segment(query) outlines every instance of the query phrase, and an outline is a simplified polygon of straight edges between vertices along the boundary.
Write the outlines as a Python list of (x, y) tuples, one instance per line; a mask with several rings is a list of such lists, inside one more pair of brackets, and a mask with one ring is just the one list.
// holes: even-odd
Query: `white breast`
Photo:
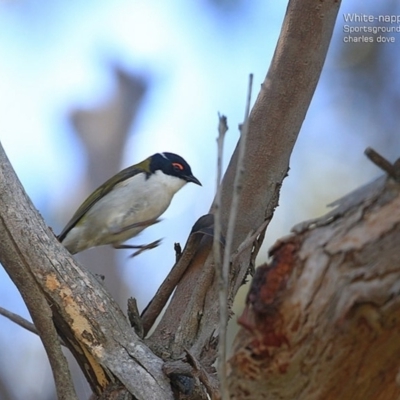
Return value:
[(187, 183), (182, 179), (164, 174), (159, 170), (147, 179), (144, 173), (136, 175), (116, 185), (113, 190), (95, 204), (88, 210), (83, 224), (73, 228), (62, 243), (77, 251), (82, 251), (83, 249), (99, 245), (121, 243), (133, 237), (146, 228), (142, 226), (127, 230), (122, 229), (130, 225), (150, 220), (155, 220), (163, 214), (168, 207), (175, 193)]
[(145, 174), (139, 174), (117, 185), (105, 198), (100, 200), (92, 209), (94, 213), (99, 211), (109, 214), (108, 225), (120, 225), (124, 220), (124, 225), (142, 221), (145, 220), (158, 218), (168, 207), (175, 193), (187, 183), (179, 178), (164, 174), (160, 171), (155, 172), (147, 180)]

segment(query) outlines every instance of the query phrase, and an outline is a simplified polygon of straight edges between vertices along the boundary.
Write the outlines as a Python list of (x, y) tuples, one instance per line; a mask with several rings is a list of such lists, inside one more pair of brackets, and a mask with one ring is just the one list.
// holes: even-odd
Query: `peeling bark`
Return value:
[(52, 360), (52, 353), (46, 347), (49, 332), (44, 328), (41, 332), (39, 317), (47, 312), (43, 304), (49, 303), (49, 318), (66, 344), (75, 356), (94, 392), (100, 395), (109, 385), (120, 384), (122, 389), (140, 399), (158, 398), (163, 399), (172, 399), (172, 393), (168, 379), (162, 371), (163, 361), (152, 353), (150, 349), (136, 335), (116, 303), (92, 274), (80, 267), (47, 227), (25, 193), (0, 144), (0, 261), (12, 280), (23, 295), (34, 322), (38, 329), (51, 363), (56, 363), (60, 360)]
[(400, 184), (391, 179), (383, 177), (337, 202), (336, 208), (324, 217), (295, 227), (293, 234), (277, 243), (271, 251), (272, 261), (258, 268), (247, 299), (247, 305), (239, 321), (242, 327), (235, 340), (233, 357), (229, 361), (231, 369), (229, 379), (233, 399), (302, 399), (381, 400), (400, 398), (399, 364), (400, 350), (400, 197)]

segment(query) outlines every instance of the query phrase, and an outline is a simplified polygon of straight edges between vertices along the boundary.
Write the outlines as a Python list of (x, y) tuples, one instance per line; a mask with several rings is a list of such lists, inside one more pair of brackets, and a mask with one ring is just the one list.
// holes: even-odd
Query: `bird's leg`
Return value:
[(139, 249), (131, 255), (130, 258), (132, 258), (138, 255), (147, 250), (152, 249), (156, 247), (161, 243), (161, 239), (160, 239), (145, 245), (137, 245), (119, 244), (115, 244), (112, 246), (116, 249)]
[(147, 250), (152, 249), (156, 247), (160, 244), (162, 239), (159, 239), (146, 245), (136, 247), (139, 248), (139, 249), (131, 255), (128, 257), (132, 258), (138, 255)]
[[(162, 239), (160, 239), (145, 245), (134, 245), (118, 243), (114, 243), (112, 246), (116, 249), (139, 249), (130, 256), (131, 257), (138, 255), (144, 251), (150, 249), (157, 247), (160, 243)], [(150, 219), (147, 220), (128, 225), (121, 228), (115, 229), (112, 230), (112, 233), (117, 234), (137, 228), (142, 228), (144, 229), (148, 227), (161, 221), (161, 219)]]
[(136, 228), (140, 227), (144, 229), (148, 227), (161, 221), (161, 219), (151, 219), (147, 220), (135, 223), (123, 227), (113, 228), (109, 230), (114, 234), (119, 234), (126, 231)]

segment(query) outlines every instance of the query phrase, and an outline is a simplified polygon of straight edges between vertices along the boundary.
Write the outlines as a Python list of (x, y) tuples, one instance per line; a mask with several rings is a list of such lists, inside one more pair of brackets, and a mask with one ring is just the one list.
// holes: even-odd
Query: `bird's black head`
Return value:
[(187, 182), (192, 182), (201, 186), (200, 182), (192, 173), (191, 169), (189, 165), (183, 158), (176, 154), (167, 152), (162, 153), (157, 153), (152, 156), (150, 160), (150, 171), (153, 173), (158, 170), (160, 170), (164, 173), (168, 175), (174, 176), (184, 180)]

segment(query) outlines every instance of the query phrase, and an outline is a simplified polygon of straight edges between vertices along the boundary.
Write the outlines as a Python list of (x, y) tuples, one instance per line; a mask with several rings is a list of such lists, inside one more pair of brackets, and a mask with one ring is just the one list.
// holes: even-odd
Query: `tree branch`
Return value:
[(398, 317), (400, 310), (400, 183), (383, 177), (335, 202), (336, 208), (325, 216), (296, 228), (294, 234), (281, 240), (271, 249), (272, 261), (258, 268), (246, 301), (246, 307), (239, 321), (242, 326), (234, 342), (234, 354), (230, 360), (229, 382), (232, 399), (248, 399), (242, 394), (251, 391), (251, 398), (314, 400), (381, 400), (399, 398), (400, 392), (397, 378), (400, 349), (400, 321)]
[(141, 315), (142, 324), (145, 337), (148, 333), (159, 315), (162, 311), (173, 291), (186, 271), (188, 266), (195, 255), (202, 237), (205, 235), (212, 237), (216, 235), (214, 231), (214, 219), (212, 214), (206, 214), (199, 218), (193, 226), (183, 252), (177, 259), (175, 264), (157, 291), (154, 297), (143, 311)]
[[(216, 261), (220, 259), (219, 246), (214, 251), (214, 259), (216, 266), (217, 275), (220, 275), (219, 280), (219, 315), (220, 319), (219, 324), (219, 341), (218, 364), (218, 373), (220, 381), (221, 393), (222, 400), (229, 400), (229, 390), (227, 382), (227, 371), (226, 367), (227, 349), (227, 328), (229, 316), (229, 301), (228, 297), (229, 287), (229, 277), (231, 261), (232, 245), (235, 233), (235, 228), (240, 198), (242, 190), (242, 180), (244, 172), (244, 159), (248, 130), (248, 121), (250, 109), (253, 80), (253, 75), (250, 73), (249, 78), (247, 98), (245, 110), (244, 122), (240, 128), (241, 133), (239, 143), (239, 152), (233, 188), (232, 189), (232, 200), (227, 229), (225, 246), (223, 254), (222, 267)], [(217, 192), (217, 197), (214, 203), (214, 209), (216, 209), (216, 201), (220, 202), (220, 196)], [(220, 244), (216, 235), (213, 245)], [(218, 218), (220, 225), (220, 213), (215, 211)], [(222, 156), (222, 150), (219, 145), (219, 152)], [(218, 182), (218, 192), (220, 193), (219, 182), (220, 176)], [(219, 227), (218, 235), (222, 229)], [(216, 255), (219, 258), (215, 259)]]
[[(59, 334), (76, 358), (91, 385), (94, 392), (101, 394), (110, 383), (121, 382), (136, 398), (155, 398), (172, 399), (172, 393), (168, 380), (162, 371), (162, 360), (155, 356), (134, 333), (120, 309), (96, 278), (80, 267), (45, 225), (23, 190), (1, 146), (0, 147), (0, 224), (0, 261), (22, 294), (47, 351), (51, 363), (54, 357), (61, 363), (60, 344), (53, 325), (53, 320)], [(55, 375), (57, 387), (61, 388), (70, 382), (64, 369), (64, 376)]]
[(3, 308), (4, 307), (0, 307), (0, 315), (2, 315), (7, 318), (11, 321), (25, 329), (37, 335), (39, 335), (39, 333), (34, 324), (17, 314), (13, 313), (8, 310)]
[(400, 182), (400, 159), (398, 160), (393, 164), (392, 164), (386, 159), (373, 149), (369, 147), (365, 150), (365, 152), (366, 156), (376, 165), (389, 175), (391, 177), (397, 181)]
[[(21, 220), (25, 222), (15, 206), (16, 193), (11, 187), (7, 187), (7, 183), (12, 179), (17, 179), (0, 144), (0, 194), (0, 202), (2, 206), (0, 210), (0, 261), (19, 290), (30, 313), (48, 356), (55, 381), (58, 399), (71, 400), (77, 399), (67, 361), (62, 352), (60, 342), (52, 318), (52, 312), (49, 305), (34, 276), (29, 269), (29, 257), (17, 246), (18, 236), (25, 236), (27, 232), (20, 228), (17, 235), (15, 229)], [(21, 197), (26, 197), (25, 193), (21, 191)]]
[[(319, 78), (330, 41), (340, 1), (330, 0), (316, 3), (315, 0), (290, 0), (279, 40), (270, 68), (249, 118), (248, 144), (245, 153), (245, 169), (243, 177), (243, 188), (238, 210), (238, 218), (235, 225), (235, 234), (232, 245), (234, 251), (266, 220), (270, 220), (278, 203), (280, 187), (289, 167), (290, 156)], [(148, 342), (155, 349), (160, 348), (167, 349), (171, 359), (178, 359), (184, 352), (183, 343), (199, 361), (211, 365), (216, 356), (216, 348), (209, 344), (215, 342), (219, 326), (218, 305), (218, 286), (216, 282), (213, 261), (212, 240), (205, 236), (200, 243), (197, 251), (180, 282), (163, 317)], [(232, 189), (238, 161), (238, 148), (237, 146), (223, 179), (221, 197), (221, 217), (222, 235), (226, 236), (232, 197)], [(253, 246), (249, 246), (236, 257), (230, 271), (228, 304), (230, 308), (234, 297), (248, 272), (249, 262), (255, 257)]]
[[(0, 315), (2, 315), (21, 327), (36, 335), (40, 336), (40, 335), (35, 325), (19, 315), (12, 312), (2, 307), (0, 307)], [(66, 346), (63, 340), (59, 337), (58, 338), (62, 346)]]
[[(221, 182), (222, 176), (223, 150), (225, 135), (228, 130), (227, 119), (225, 115), (218, 115), (219, 119), (217, 145), (217, 168), (216, 191), (214, 203), (214, 223), (213, 254), (215, 271), (217, 278), (219, 291), (220, 321), (227, 320), (228, 314), (226, 302), (227, 295), (228, 277), (224, 278), (223, 266), (223, 262), (220, 239), (222, 230), (221, 225)], [(220, 396), (223, 400), (229, 395), (225, 369), (226, 349), (226, 336), (225, 323), (224, 326), (220, 331), (220, 339), (218, 352), (219, 356), (217, 366), (220, 388)]]

